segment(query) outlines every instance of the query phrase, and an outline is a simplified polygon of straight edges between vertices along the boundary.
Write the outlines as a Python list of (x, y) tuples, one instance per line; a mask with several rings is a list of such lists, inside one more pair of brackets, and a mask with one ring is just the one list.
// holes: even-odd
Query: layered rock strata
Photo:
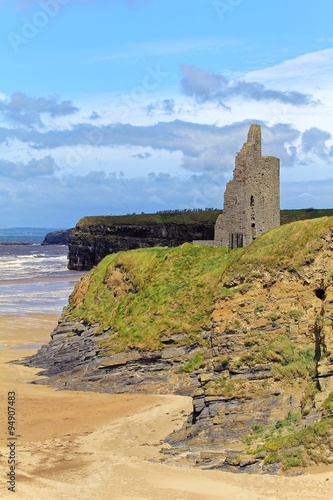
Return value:
[[(25, 362), (45, 369), (40, 373), (50, 378), (40, 381), (61, 388), (119, 393), (130, 392), (185, 394), (193, 396), (193, 411), (182, 429), (168, 437), (167, 441), (173, 448), (166, 453), (179, 455), (202, 466), (242, 470), (262, 470), (265, 453), (249, 456), (245, 453), (247, 439), (253, 437), (254, 428), (262, 426), (277, 432), (284, 421), (295, 422), (295, 429), (303, 429), (319, 420), (323, 414), (323, 401), (329, 397), (333, 389), (333, 230), (331, 229), (318, 239), (318, 244), (308, 251), (306, 262), (301, 266), (292, 264), (292, 258), (285, 255), (286, 249), (275, 267), (267, 266), (263, 260), (248, 265), (246, 250), (221, 276), (221, 289), (217, 294), (209, 323), (200, 332), (200, 342), (189, 344), (184, 336), (177, 334), (164, 335), (161, 348), (151, 351), (133, 347), (125, 352), (110, 353), (102, 346), (110, 333), (109, 329), (100, 330), (100, 324), (90, 325), (64, 316), (51, 336), (51, 341)], [(108, 280), (107, 285), (116, 287), (114, 297), (119, 291), (119, 284), (113, 275), (113, 281)], [(202, 358), (190, 371), (189, 364), (199, 352)], [(333, 452), (328, 448), (326, 462), (333, 462)], [(299, 233), (301, 225), (295, 225), (296, 237)], [(76, 293), (84, 294), (86, 289), (82, 287)], [(260, 248), (257, 241), (252, 254)], [(121, 293), (133, 293), (122, 288)], [(315, 449), (312, 456), (315, 462)]]
[(165, 347), (157, 351), (142, 351), (136, 350), (105, 356), (105, 349), (99, 346), (108, 335), (108, 330), (97, 333), (99, 325), (85, 325), (81, 322), (75, 321), (61, 321), (51, 335), (51, 342), (41, 347), (37, 354), (26, 360), (26, 364), (44, 369), (38, 374), (48, 377), (37, 382), (43, 384), (50, 383), (60, 389), (88, 390), (111, 393), (144, 393), (190, 395), (199, 385), (197, 380), (185, 374), (179, 373), (179, 369), (184, 363), (184, 359), (190, 356), (196, 351), (196, 347), (171, 347), (175, 341), (171, 337), (164, 340)]
[(96, 220), (86, 224), (79, 224), (71, 233), (69, 245), (68, 264), (68, 268), (72, 270), (89, 270), (100, 262), (106, 255), (117, 252), (140, 248), (147, 248), (157, 246), (163, 246), (174, 247), (186, 242), (190, 242), (194, 240), (212, 240), (214, 236), (214, 230), (215, 218), (210, 221), (194, 223), (187, 222), (179, 223), (168, 223), (146, 222), (141, 224), (135, 223), (125, 223), (99, 224)]

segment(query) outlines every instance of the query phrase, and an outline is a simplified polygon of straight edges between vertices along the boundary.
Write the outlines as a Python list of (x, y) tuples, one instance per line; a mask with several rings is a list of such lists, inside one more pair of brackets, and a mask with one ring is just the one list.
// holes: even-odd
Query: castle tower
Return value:
[(227, 246), (232, 249), (249, 245), (255, 238), (263, 233), (280, 225), (280, 162), (278, 158), (261, 155), (261, 127), (256, 124), (252, 124), (249, 129), (247, 141), (243, 146), (240, 152), (236, 155), (233, 179), (227, 183), (225, 192), (223, 213), (218, 217), (215, 228), (214, 246)]

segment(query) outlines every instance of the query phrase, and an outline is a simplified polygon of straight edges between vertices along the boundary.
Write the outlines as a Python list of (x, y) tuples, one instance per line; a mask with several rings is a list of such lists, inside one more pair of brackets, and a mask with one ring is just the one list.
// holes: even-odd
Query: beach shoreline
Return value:
[(8, 392), (16, 394), (16, 449), (17, 457), (15, 499), (69, 499), (76, 496), (82, 499), (128, 499), (197, 500), (201, 499), (246, 500), (281, 500), (290, 498), (290, 491), (293, 491), (293, 499), (326, 499), (333, 496), (333, 467), (321, 467), (301, 476), (289, 477), (263, 475), (235, 474), (218, 471), (209, 471), (168, 463), (162, 464), (159, 449), (163, 446), (163, 438), (184, 423), (191, 409), (191, 398), (179, 396), (118, 395), (73, 391), (59, 391), (47, 385), (38, 385), (31, 383), (38, 378), (38, 369), (9, 363), (14, 360), (34, 354), (37, 345), (48, 342), (52, 330), (57, 324), (59, 317), (55, 315), (35, 315), (26, 317), (0, 316), (1, 341), (0, 394), (0, 427), (3, 431), (0, 437), (0, 498), (13, 498), (6, 482), (8, 467), (7, 402)]

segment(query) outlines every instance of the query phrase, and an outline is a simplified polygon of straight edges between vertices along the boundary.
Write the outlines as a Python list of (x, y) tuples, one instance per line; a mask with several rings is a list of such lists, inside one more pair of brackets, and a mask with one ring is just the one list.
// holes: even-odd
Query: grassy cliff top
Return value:
[[(250, 277), (251, 272), (255, 272), (287, 270), (293, 272), (297, 271), (303, 265), (312, 261), (316, 253), (323, 245), (325, 237), (331, 239), (331, 234), (333, 230), (333, 217), (323, 217), (299, 221), (280, 226), (271, 231), (264, 233), (261, 237), (256, 239), (251, 245), (244, 249), (236, 263), (228, 269), (225, 275), (225, 279), (231, 279), (237, 276), (244, 280)], [(326, 278), (333, 269), (326, 269)]]
[(281, 224), (284, 224), (300, 220), (304, 220), (325, 217), (329, 217), (333, 216), (333, 209), (322, 209), (309, 208), (305, 209), (299, 209), (281, 210)]
[[(87, 227), (95, 225), (102, 226), (111, 226), (117, 224), (121, 225), (124, 224), (136, 225), (153, 224), (186, 224), (209, 223), (215, 223), (217, 218), (222, 212), (222, 210), (214, 209), (206, 210), (182, 210), (161, 212), (152, 214), (133, 214), (121, 215), (99, 216), (87, 216), (79, 220), (76, 226), (77, 229), (83, 229)], [(326, 216), (333, 216), (333, 209), (319, 209), (310, 208), (306, 209), (281, 210), (281, 225), (299, 220), (318, 218)]]
[[(76, 287), (65, 314), (83, 320), (88, 323), (100, 323), (101, 328), (111, 328), (110, 345), (114, 351), (126, 350), (132, 347), (155, 349), (160, 348), (162, 336), (173, 334), (179, 335), (185, 339), (181, 343), (192, 343), (204, 326), (208, 324), (215, 301), (230, 294), (230, 281), (241, 277), (241, 281), (247, 281), (248, 277), (266, 270), (273, 272), (280, 269), (285, 269), (292, 272), (313, 258), (314, 254), (323, 244), (325, 235), (330, 237), (333, 230), (333, 216), (298, 222), (279, 227), (262, 235), (246, 248), (230, 251), (226, 248), (212, 248), (199, 245), (187, 244), (174, 248), (154, 248), (134, 250), (110, 255), (104, 258)], [(327, 276), (331, 274), (332, 269), (326, 269)]]
[(99, 323), (102, 328), (112, 327), (109, 344), (113, 351), (127, 350), (133, 347), (149, 349), (160, 349), (162, 336), (177, 335), (182, 337), (182, 344), (192, 344), (204, 325), (208, 324), (214, 301), (214, 291), (223, 271), (237, 256), (238, 252), (230, 252), (225, 248), (216, 249), (187, 243), (175, 248), (158, 248), (140, 249), (108, 255), (78, 284), (71, 297), (66, 314), (89, 323)]
[(94, 225), (111, 226), (117, 224), (121, 225), (124, 224), (136, 225), (153, 224), (186, 224), (209, 223), (214, 223), (222, 210), (212, 209), (210, 210), (176, 211), (164, 212), (160, 212), (152, 214), (135, 214), (107, 216), (88, 216), (83, 218), (77, 223), (76, 228), (81, 229)]

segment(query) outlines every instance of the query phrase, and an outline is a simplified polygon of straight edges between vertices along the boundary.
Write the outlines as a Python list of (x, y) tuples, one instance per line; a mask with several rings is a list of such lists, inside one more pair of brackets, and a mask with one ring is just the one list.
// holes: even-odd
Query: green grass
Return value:
[[(224, 270), (237, 256), (237, 252), (229, 252), (224, 248), (213, 248), (190, 244), (186, 244), (175, 248), (153, 248), (136, 250), (109, 255), (93, 270), (88, 275), (88, 288), (82, 301), (76, 304), (72, 299), (65, 314), (82, 320), (90, 324), (99, 323), (100, 329), (111, 328), (111, 334), (103, 346), (111, 352), (117, 352), (133, 348), (152, 349), (160, 348), (163, 337), (172, 335), (183, 334), (182, 345), (191, 345), (195, 342), (202, 343), (200, 334), (203, 327), (209, 322), (214, 303), (214, 292)], [(107, 286), (108, 280), (116, 268), (120, 271), (127, 286), (135, 292), (115, 296), (115, 292)]]
[[(251, 273), (255, 273), (262, 272), (266, 270), (273, 272), (285, 269), (292, 272), (296, 272), (305, 264), (309, 262), (313, 259), (316, 252), (323, 244), (323, 239), (324, 235), (333, 230), (333, 217), (323, 217), (323, 218), (299, 221), (281, 226), (264, 234), (258, 238), (249, 246), (245, 248), (236, 263), (227, 270), (225, 274), (223, 284), (230, 289), (230, 285), (251, 281)], [(326, 278), (330, 277), (333, 269), (329, 269)]]
[(281, 219), (281, 224), (285, 224), (296, 221), (317, 218), (325, 217), (329, 217), (333, 216), (333, 209), (320, 209), (309, 208), (305, 209), (301, 209), (281, 210), (280, 221)]
[(333, 392), (330, 392), (330, 393), (327, 399), (325, 400), (323, 405), (324, 415), (333, 415)]
[(281, 363), (275, 363), (272, 372), (275, 380), (284, 380), (292, 384), (296, 379), (301, 378), (310, 382), (316, 375), (315, 349), (311, 347), (306, 349), (293, 349), (292, 357), (288, 361), (283, 359)]
[(198, 352), (186, 363), (179, 369), (179, 372), (191, 373), (196, 369), (203, 365), (204, 359), (204, 355), (202, 352)]
[(333, 441), (333, 418), (324, 418), (315, 424), (304, 429), (292, 432), (286, 435), (269, 439), (262, 445), (252, 452), (256, 453), (264, 451), (268, 453), (264, 461), (267, 464), (280, 463), (284, 469), (288, 469), (292, 467), (304, 466), (310, 463), (323, 463), (325, 460), (325, 451), (327, 447), (332, 449)]
[(283, 334), (275, 335), (271, 333), (268, 334), (251, 332), (245, 339), (245, 349), (238, 359), (233, 360), (233, 364), (239, 368), (243, 366), (252, 367), (262, 364), (272, 364), (272, 374), (275, 380), (283, 380), (288, 383), (292, 384), (297, 377), (301, 377), (304, 379), (310, 379), (315, 376), (315, 370), (316, 366), (315, 357), (315, 351), (314, 347), (303, 349), (297, 348), (292, 340), (288, 336)]
[(83, 229), (94, 225), (111, 226), (115, 224), (123, 225), (130, 224), (140, 225), (149, 224), (186, 224), (209, 223), (215, 224), (216, 219), (222, 210), (212, 209), (210, 210), (176, 211), (170, 211), (151, 214), (133, 214), (113, 216), (88, 216), (83, 218), (77, 223), (76, 228)]
[[(301, 421), (301, 415), (299, 414), (276, 422), (275, 426), (266, 426), (259, 424), (253, 425), (247, 435), (243, 437), (243, 440), (248, 447), (247, 452), (250, 454), (256, 454), (262, 452), (267, 452), (264, 463), (268, 465), (278, 463), (286, 470), (295, 467), (306, 466), (311, 464), (330, 463), (328, 451), (333, 449), (333, 418), (328, 416), (323, 418), (314, 424), (302, 429), (296, 429)], [(324, 408), (328, 408), (332, 404), (333, 398), (333, 393), (331, 393), (324, 403)], [(260, 440), (260, 445), (254, 446)]]

